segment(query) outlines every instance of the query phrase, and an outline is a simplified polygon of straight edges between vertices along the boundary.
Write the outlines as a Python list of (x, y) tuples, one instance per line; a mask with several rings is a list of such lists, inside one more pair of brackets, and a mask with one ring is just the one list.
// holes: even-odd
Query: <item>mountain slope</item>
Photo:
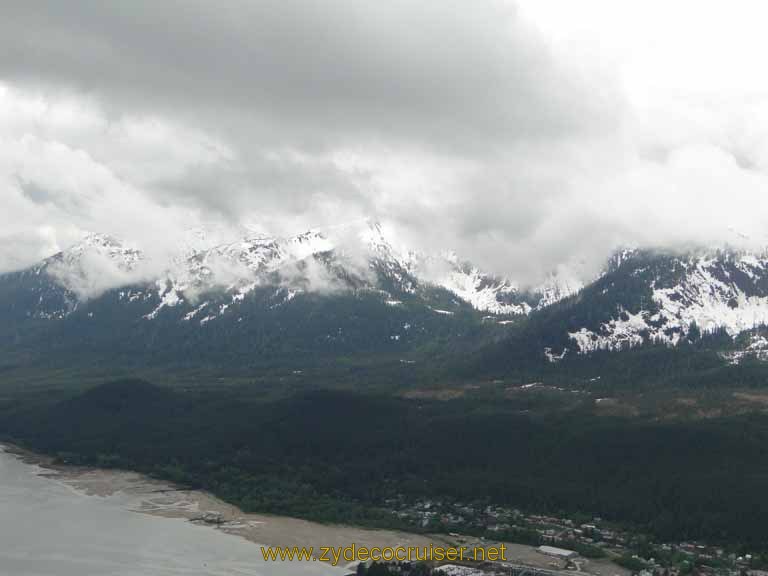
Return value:
[[(509, 280), (486, 274), (453, 254), (428, 255), (397, 248), (388, 240), (378, 224), (367, 222), (344, 231), (345, 241), (327, 232), (312, 231), (286, 238), (251, 235), (227, 244), (188, 249), (166, 264), (148, 262), (141, 251), (106, 235), (89, 234), (79, 243), (20, 274), (39, 275), (38, 304), (29, 311), (33, 316), (62, 318), (82, 303), (99, 296), (110, 288), (121, 288), (126, 299), (158, 299), (157, 306), (148, 313), (151, 320), (164, 309), (184, 305), (186, 320), (211, 321), (222, 312), (210, 309), (206, 294), (228, 295), (228, 302), (217, 302), (218, 306), (234, 307), (249, 293), (259, 286), (274, 286), (288, 300), (299, 293), (317, 292), (322, 294), (361, 289), (377, 291), (388, 297), (389, 305), (398, 305), (402, 295), (414, 296), (436, 290), (446, 292), (448, 303), (467, 304), (479, 311), (500, 315), (525, 315), (570, 294), (574, 289), (552, 277), (539, 290), (522, 291)], [(350, 235), (356, 239), (352, 244), (347, 240)]]
[(722, 363), (763, 358), (760, 325), (768, 323), (768, 254), (729, 250), (695, 250), (684, 253), (655, 250), (624, 250), (616, 253), (596, 280), (583, 287), (556, 276), (536, 290), (522, 291), (510, 280), (486, 274), (451, 253), (427, 255), (395, 247), (377, 224), (344, 230), (345, 242), (330, 232), (314, 231), (283, 239), (253, 234), (232, 243), (190, 248), (163, 267), (149, 261), (141, 251), (106, 235), (89, 235), (80, 243), (27, 270), (0, 276), (0, 344), (8, 354), (49, 360), (75, 354), (123, 363), (230, 364), (238, 369), (290, 362), (326, 362), (344, 357), (395, 362), (479, 351), (489, 345), (491, 363), (507, 370), (557, 363), (599, 352), (619, 352), (649, 344), (676, 346), (716, 332), (726, 337), (718, 343)]
[[(708, 333), (722, 328), (731, 338), (744, 331), (768, 322), (768, 255), (724, 250), (720, 251), (699, 251), (682, 255), (645, 251), (628, 254), (605, 276), (593, 284), (582, 298), (588, 301), (591, 308), (606, 311), (599, 320), (593, 314), (585, 318), (582, 325), (568, 330), (571, 350), (582, 353), (600, 349), (614, 350), (653, 341), (674, 345), (694, 331)], [(613, 303), (613, 310), (604, 309), (608, 302)]]
[[(638, 366), (631, 375), (636, 358), (658, 363), (657, 367), (668, 366), (669, 374), (682, 368), (668, 364), (679, 362), (707, 370), (746, 360), (760, 360), (763, 356), (762, 325), (768, 323), (768, 255), (731, 250), (699, 250), (683, 253), (655, 250), (624, 250), (617, 253), (607, 265), (603, 274), (575, 295), (532, 313), (526, 322), (518, 324), (505, 343), (491, 346), (482, 356), (481, 365), (495, 366), (495, 371), (516, 372), (528, 369), (574, 375), (578, 365), (596, 378), (609, 361), (612, 371), (622, 371), (625, 379), (637, 378), (646, 369)], [(659, 351), (652, 354), (629, 354), (635, 349), (654, 347)], [(653, 370), (655, 377), (663, 377), (663, 371)], [(605, 353), (616, 357), (610, 360)]]
[[(417, 355), (449, 353), (455, 347), (472, 348), (493, 337), (494, 329), (469, 304), (437, 285), (420, 281), (413, 273), (412, 263), (386, 244), (371, 227), (372, 238), (363, 257), (334, 244), (323, 234), (312, 232), (285, 239), (252, 236), (233, 243), (190, 250), (153, 277), (142, 253), (106, 236), (90, 235), (81, 243), (25, 271), (0, 276), (0, 343), (8, 358), (21, 355), (39, 362), (107, 362), (123, 365), (229, 366), (236, 371), (287, 363), (297, 366), (353, 356), (357, 361), (398, 362)], [(105, 281), (116, 281), (118, 287), (106, 287)]]

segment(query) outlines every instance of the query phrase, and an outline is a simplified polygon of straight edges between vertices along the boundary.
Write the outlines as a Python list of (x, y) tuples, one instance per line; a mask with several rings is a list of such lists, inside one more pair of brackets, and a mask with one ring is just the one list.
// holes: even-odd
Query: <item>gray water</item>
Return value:
[(262, 560), (259, 546), (240, 538), (183, 520), (151, 516), (131, 511), (125, 498), (118, 496), (102, 497), (85, 495), (58, 481), (40, 476), (38, 467), (22, 462), (0, 448), (0, 576), (149, 576), (212, 575), (339, 576), (344, 570), (317, 563), (267, 563)]

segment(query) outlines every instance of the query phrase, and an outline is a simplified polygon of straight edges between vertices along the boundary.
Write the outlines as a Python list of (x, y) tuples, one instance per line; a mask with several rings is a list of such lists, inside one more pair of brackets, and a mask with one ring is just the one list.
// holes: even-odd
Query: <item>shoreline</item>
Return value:
[(244, 538), (252, 543), (267, 546), (297, 546), (301, 547), (344, 546), (354, 543), (363, 546), (410, 546), (451, 545), (448, 540), (439, 535), (423, 535), (399, 531), (320, 523), (291, 517), (245, 512), (205, 491), (185, 488), (167, 481), (155, 479), (134, 471), (55, 464), (52, 457), (33, 452), (11, 443), (0, 443), (0, 448), (26, 463), (40, 468), (40, 475), (65, 484), (89, 496), (106, 497), (124, 496), (127, 500), (127, 508), (135, 512), (158, 516), (184, 519)]
[[(132, 471), (56, 464), (51, 456), (40, 454), (10, 443), (0, 442), (0, 450), (17, 458), (25, 463), (39, 468), (39, 475), (61, 483), (85, 495), (106, 498), (122, 498), (124, 508), (132, 512), (170, 518), (184, 519), (247, 540), (255, 545), (314, 548), (348, 546), (354, 544), (367, 547), (491, 545), (491, 541), (481, 541), (473, 537), (436, 534), (417, 534), (400, 531), (321, 523), (291, 517), (245, 512), (205, 491), (190, 489)], [(508, 561), (536, 568), (552, 570), (563, 570), (566, 563), (541, 554), (532, 546), (504, 542), (508, 549)], [(584, 560), (580, 562), (583, 572), (573, 574), (587, 574), (595, 576), (629, 576), (629, 571), (607, 560)]]

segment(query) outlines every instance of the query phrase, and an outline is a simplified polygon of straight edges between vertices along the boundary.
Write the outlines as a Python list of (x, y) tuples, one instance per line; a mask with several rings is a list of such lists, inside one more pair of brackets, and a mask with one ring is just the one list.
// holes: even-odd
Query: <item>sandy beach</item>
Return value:
[[(422, 535), (398, 531), (371, 529), (342, 525), (325, 524), (287, 517), (247, 513), (203, 491), (187, 489), (131, 471), (61, 465), (54, 463), (52, 458), (27, 451), (15, 446), (4, 444), (3, 449), (28, 463), (39, 467), (41, 475), (65, 484), (88, 495), (103, 497), (119, 496), (125, 498), (127, 507), (135, 512), (160, 516), (187, 519), (264, 546), (336, 547), (354, 544), (361, 546), (427, 546), (431, 544), (445, 546), (481, 544), (475, 539), (439, 534)], [(539, 553), (531, 546), (506, 543), (508, 561), (548, 569), (565, 569), (565, 563)], [(607, 560), (579, 560), (582, 573), (598, 576), (628, 576), (629, 572)], [(486, 540), (483, 545), (492, 544)]]
[(349, 526), (324, 524), (288, 517), (246, 513), (206, 492), (187, 489), (131, 471), (72, 466), (55, 464), (52, 458), (27, 451), (18, 447), (4, 444), (6, 452), (14, 454), (26, 462), (40, 467), (42, 475), (66, 484), (89, 495), (104, 497), (119, 495), (127, 496), (132, 510), (142, 513), (185, 519), (210, 525), (212, 528), (243, 537), (252, 542), (269, 546), (344, 546), (354, 543), (365, 546), (427, 546), (431, 544), (447, 544), (449, 540), (439, 536), (426, 536), (390, 530), (375, 530)]

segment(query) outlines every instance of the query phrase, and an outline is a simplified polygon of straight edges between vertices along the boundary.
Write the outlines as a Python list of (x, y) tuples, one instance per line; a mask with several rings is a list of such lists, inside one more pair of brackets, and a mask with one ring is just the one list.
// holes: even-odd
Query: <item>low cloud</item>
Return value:
[(128, 268), (107, 254), (95, 251), (85, 251), (76, 262), (52, 261), (47, 268), (47, 272), (55, 278), (65, 287), (77, 295), (80, 300), (85, 300), (96, 297), (111, 289), (143, 282), (147, 282), (153, 279), (148, 268), (140, 263), (136, 266)]
[[(573, 270), (589, 278), (617, 245), (676, 246), (728, 243), (759, 248), (768, 242), (768, 99), (755, 74), (738, 74), (729, 63), (757, 71), (761, 44), (730, 42), (716, 55), (704, 40), (728, 33), (730, 22), (705, 9), (702, 26), (684, 50), (675, 43), (676, 28), (653, 15), (664, 6), (652, 3), (628, 17), (607, 3), (589, 2), (575, 10), (563, 3), (494, 0), (409, 2), (237, 0), (223, 8), (206, 2), (131, 2), (120, 6), (87, 0), (34, 3), (11, 0), (0, 25), (0, 221), (7, 243), (0, 251), (0, 271), (32, 264), (46, 248), (56, 249), (75, 242), (86, 229), (105, 232), (140, 243), (150, 262), (166, 262), (186, 241), (190, 229), (230, 230), (232, 237), (249, 228), (284, 236), (364, 218), (382, 221), (399, 244), (430, 254), (450, 249), (491, 272), (508, 276), (523, 285), (538, 283), (554, 270)], [(715, 86), (697, 71), (704, 56), (726, 81)], [(355, 241), (341, 242), (354, 256)]]

